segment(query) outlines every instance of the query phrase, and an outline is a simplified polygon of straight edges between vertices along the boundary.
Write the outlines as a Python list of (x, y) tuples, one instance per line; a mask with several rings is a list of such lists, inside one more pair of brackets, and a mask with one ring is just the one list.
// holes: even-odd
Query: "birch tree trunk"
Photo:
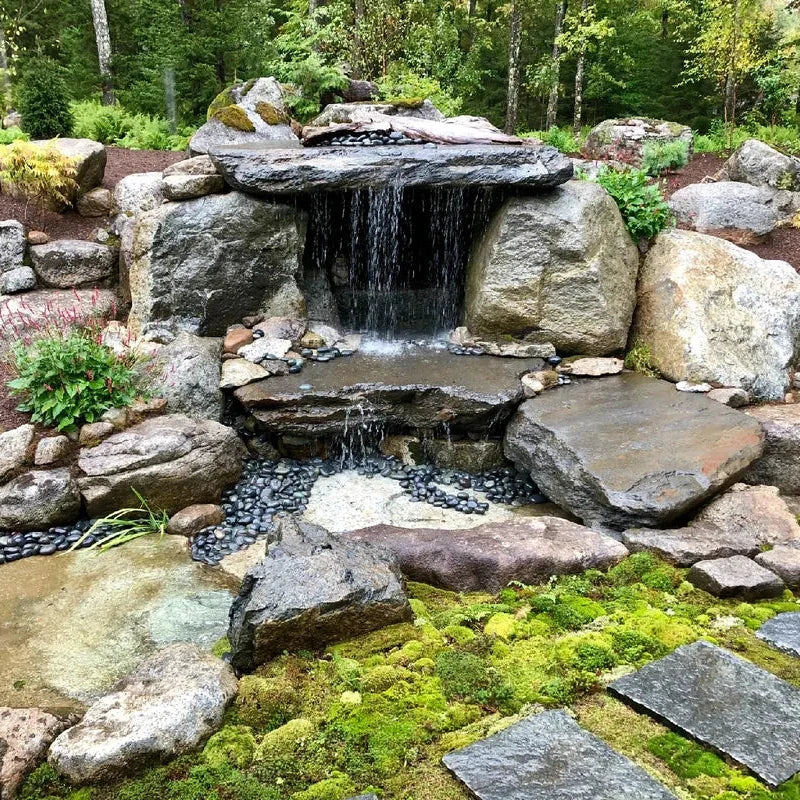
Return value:
[(111, 68), (111, 61), (112, 53), (107, 14), (104, 0), (91, 0), (91, 7), (97, 47), (100, 73), (102, 83), (103, 105), (113, 105), (115, 101)]
[(363, 58), (363, 44), (361, 35), (361, 31), (366, 15), (365, 4), (365, 0), (354, 0), (354, 29), (353, 33), (354, 61), (352, 68), (352, 77), (359, 80), (362, 76)]
[(506, 134), (513, 135), (517, 125), (521, 66), (520, 60), (521, 52), (521, 15), (519, 0), (514, 0), (512, 7), (510, 19), (509, 48), (508, 75), (507, 100), (507, 109), (504, 129)]
[[(581, 130), (582, 118), (582, 107), (584, 82), (586, 58), (588, 46), (588, 42), (585, 35), (581, 42), (577, 60), (574, 91), (574, 102), (573, 133), (575, 137), (579, 136)], [(582, 0), (581, 13), (583, 18), (588, 8), (589, 0)], [(582, 18), (582, 25), (584, 21)]]
[(8, 108), (11, 102), (12, 96), (12, 90), (11, 79), (9, 69), (7, 45), (5, 36), (5, 32), (2, 26), (0, 26), (0, 73), (2, 73), (2, 103), (0, 103), (0, 108)]
[(559, 0), (556, 11), (556, 17), (552, 53), (553, 71), (546, 116), (546, 131), (556, 125), (558, 107), (561, 47), (558, 40), (563, 31), (563, 26), (567, 8), (567, 0)]

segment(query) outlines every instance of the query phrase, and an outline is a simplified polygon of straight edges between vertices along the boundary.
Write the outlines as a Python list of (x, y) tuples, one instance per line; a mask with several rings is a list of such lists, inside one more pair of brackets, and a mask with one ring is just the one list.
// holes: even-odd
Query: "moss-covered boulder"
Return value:
[(637, 165), (641, 163), (645, 145), (652, 142), (664, 143), (676, 141), (686, 142), (690, 151), (693, 143), (693, 134), (691, 128), (674, 122), (645, 118), (608, 119), (595, 126), (585, 140), (581, 153), (587, 158), (591, 159), (620, 161)]

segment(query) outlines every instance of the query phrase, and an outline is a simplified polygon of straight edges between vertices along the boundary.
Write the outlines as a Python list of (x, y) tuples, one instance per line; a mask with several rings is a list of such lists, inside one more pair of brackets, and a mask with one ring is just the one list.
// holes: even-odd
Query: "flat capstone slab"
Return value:
[(765, 622), (757, 631), (756, 636), (781, 651), (800, 658), (800, 612), (784, 612)]
[(610, 691), (639, 709), (649, 712), (659, 720), (739, 763), (774, 788), (800, 771), (800, 691), (767, 671), (728, 651), (704, 641), (699, 641), (679, 648), (669, 655), (645, 666), (637, 672), (620, 678), (609, 686)]
[(675, 796), (630, 760), (581, 727), (561, 710), (544, 712), (527, 718), (484, 740), (444, 756), (443, 763), (479, 800), (666, 800)]

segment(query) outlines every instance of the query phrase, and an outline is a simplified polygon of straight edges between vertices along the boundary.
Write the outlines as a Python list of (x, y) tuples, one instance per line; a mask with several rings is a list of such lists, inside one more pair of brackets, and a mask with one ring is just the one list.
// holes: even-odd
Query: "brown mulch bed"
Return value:
[[(749, 246), (745, 248), (765, 259), (774, 259), (786, 261), (800, 273), (800, 229), (788, 226), (779, 228), (772, 232), (763, 244)], [(666, 176), (665, 195), (668, 199), (674, 192), (690, 184), (701, 182), (707, 176), (713, 176), (721, 167), (726, 159), (713, 154), (700, 154), (694, 156), (688, 165), (674, 174)]]
[[(17, 219), (23, 221), (29, 229), (45, 231), (52, 239), (93, 239), (95, 231), (99, 228), (107, 228), (110, 224), (110, 218), (85, 218), (73, 211), (58, 213), (39, 209), (36, 205), (0, 194), (0, 219)], [(129, 150), (110, 146), (107, 149), (107, 163), (103, 185), (110, 190), (125, 176), (140, 172), (161, 171), (170, 165), (187, 157), (185, 152)]]

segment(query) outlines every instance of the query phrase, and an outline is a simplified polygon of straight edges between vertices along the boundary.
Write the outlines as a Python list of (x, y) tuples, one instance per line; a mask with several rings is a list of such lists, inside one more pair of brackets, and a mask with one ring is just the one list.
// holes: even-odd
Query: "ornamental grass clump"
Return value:
[(103, 342), (98, 328), (89, 327), (64, 331), (49, 329), (30, 343), (20, 342), (12, 349), (12, 366), (16, 377), (7, 384), (13, 394), (23, 398), (18, 410), (31, 413), (31, 421), (62, 431), (73, 431), (83, 422), (96, 422), (107, 409), (131, 406), (137, 395), (134, 367), (136, 358), (130, 354), (118, 355)]

